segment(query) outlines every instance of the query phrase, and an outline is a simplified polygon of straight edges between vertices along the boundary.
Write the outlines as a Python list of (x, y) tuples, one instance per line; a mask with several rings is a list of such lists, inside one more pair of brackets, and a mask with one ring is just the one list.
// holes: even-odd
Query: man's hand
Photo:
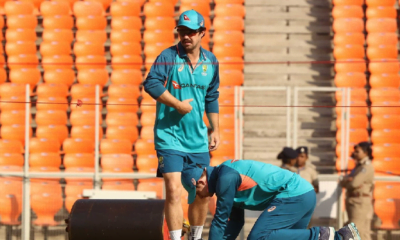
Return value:
[(220, 144), (220, 137), (219, 132), (217, 132), (213, 131), (211, 134), (210, 138), (209, 149), (210, 151), (214, 151), (217, 150), (217, 149)]
[(177, 110), (180, 114), (184, 115), (191, 112), (192, 108), (193, 107), (189, 104), (194, 100), (192, 99), (187, 99), (185, 100), (184, 100), (180, 102), (179, 103), (176, 109), (177, 109)]

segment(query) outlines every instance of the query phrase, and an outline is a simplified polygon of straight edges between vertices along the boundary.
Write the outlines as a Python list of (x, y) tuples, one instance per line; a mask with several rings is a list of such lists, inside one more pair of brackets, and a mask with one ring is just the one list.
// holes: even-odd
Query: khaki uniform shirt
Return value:
[(283, 165), (282, 163), (281, 168), (288, 170), (292, 172), (297, 173), (298, 169), (295, 167), (284, 164)]
[(316, 170), (310, 166), (308, 165), (306, 165), (303, 167), (298, 168), (298, 174), (304, 179), (310, 183), (315, 187), (313, 188), (317, 188), (319, 187), (318, 174)]

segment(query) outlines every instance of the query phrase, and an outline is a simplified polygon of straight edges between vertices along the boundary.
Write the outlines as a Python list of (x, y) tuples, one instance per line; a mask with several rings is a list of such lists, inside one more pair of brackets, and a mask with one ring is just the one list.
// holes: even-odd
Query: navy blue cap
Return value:
[(183, 12), (180, 16), (178, 22), (177, 27), (182, 26), (184, 26), (190, 29), (195, 30), (196, 30), (202, 27), (204, 28), (204, 19), (202, 15), (196, 11), (194, 10), (190, 10)]
[(298, 155), (296, 151), (293, 149), (289, 147), (284, 147), (282, 151), (278, 154), (277, 159), (293, 159), (297, 158)]
[(308, 148), (305, 146), (301, 146), (297, 148), (296, 151), (298, 154), (303, 153), (308, 154)]
[(188, 204), (190, 204), (195, 200), (196, 194), (196, 186), (197, 182), (200, 178), (204, 170), (200, 165), (193, 164), (189, 164), (188, 166), (183, 169), (181, 176), (181, 181), (183, 186), (186, 190), (188, 193)]

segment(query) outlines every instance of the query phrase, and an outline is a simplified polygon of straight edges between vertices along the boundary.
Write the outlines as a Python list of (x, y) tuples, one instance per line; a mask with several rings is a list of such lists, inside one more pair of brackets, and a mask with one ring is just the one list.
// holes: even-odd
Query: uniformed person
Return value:
[(352, 155), (357, 164), (355, 168), (351, 172), (351, 173), (343, 178), (340, 183), (342, 187), (346, 188), (346, 210), (348, 215), (349, 221), (355, 223), (363, 240), (370, 240), (370, 230), (373, 213), (372, 193), (373, 189), (374, 169), (371, 160), (371, 156), (372, 152), (370, 144), (367, 142), (361, 142), (354, 146), (354, 151)]
[(297, 162), (298, 174), (303, 178), (313, 185), (315, 192), (318, 193), (319, 191), (319, 185), (318, 174), (316, 170), (315, 171), (315, 166), (307, 161), (308, 159), (308, 148), (304, 146), (301, 146), (296, 149), (297, 154), (298, 152)]
[(297, 173), (296, 163), (297, 161), (297, 152), (293, 149), (288, 147), (284, 147), (282, 151), (278, 154), (277, 159), (282, 160), (282, 163), (281, 168), (286, 169), (292, 172)]

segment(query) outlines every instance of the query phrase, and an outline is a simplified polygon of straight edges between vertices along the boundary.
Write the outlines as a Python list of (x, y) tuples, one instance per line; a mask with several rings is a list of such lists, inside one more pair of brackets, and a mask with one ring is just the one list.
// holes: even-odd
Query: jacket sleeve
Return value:
[(374, 174), (373, 173), (374, 169), (368, 166), (363, 166), (359, 171), (354, 177), (353, 180), (348, 183), (348, 187), (355, 189), (360, 187), (372, 177), (370, 176)]
[(169, 57), (167, 57), (163, 55), (159, 55), (153, 64), (147, 77), (143, 84), (145, 92), (147, 92), (152, 98), (156, 99), (162, 95), (166, 90), (164, 86), (166, 81), (167, 81), (169, 73), (173, 66), (173, 59)]
[(244, 209), (233, 207), (231, 212), (230, 216), (224, 236), (223, 240), (235, 240), (239, 234), (244, 224)]
[(229, 168), (228, 170), (222, 168), (219, 174), (219, 178), (217, 181), (216, 191), (217, 199), (217, 203), (216, 212), (214, 216), (210, 230), (209, 236), (209, 240), (219, 240), (223, 239), (225, 231), (227, 227), (228, 219), (231, 213), (233, 205), (236, 192), (241, 183), (241, 178), (238, 172)]
[(220, 80), (219, 79), (219, 64), (216, 58), (214, 56), (212, 64), (214, 65), (214, 73), (213, 78), (207, 90), (207, 93), (205, 99), (205, 109), (206, 113), (219, 113), (219, 105), (218, 103), (219, 93), (218, 89)]

